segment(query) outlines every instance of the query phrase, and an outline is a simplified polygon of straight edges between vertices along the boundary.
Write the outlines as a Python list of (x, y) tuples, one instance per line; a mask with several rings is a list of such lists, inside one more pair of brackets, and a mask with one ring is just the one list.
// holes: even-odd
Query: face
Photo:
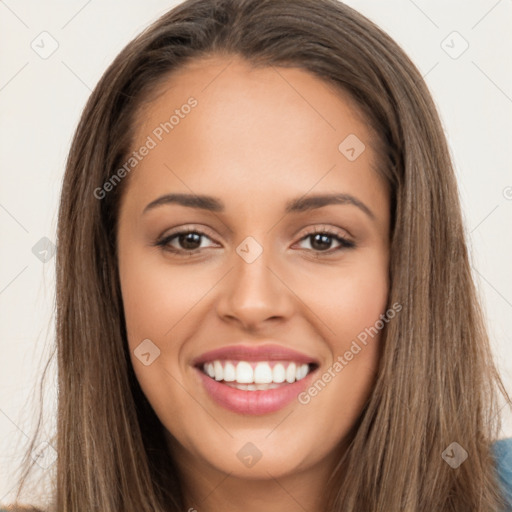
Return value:
[(334, 454), (358, 418), (372, 389), (379, 359), (381, 332), (368, 336), (368, 328), (379, 324), (387, 309), (389, 248), (389, 199), (386, 187), (376, 170), (379, 161), (371, 131), (349, 98), (304, 70), (287, 68), (256, 68), (237, 58), (219, 58), (197, 61), (172, 75), (138, 117), (134, 151), (138, 152), (121, 201), (118, 229), (119, 269), (131, 360), (142, 389), (168, 433), (169, 445), (181, 467), (196, 467), (252, 479), (290, 475), (334, 465)]

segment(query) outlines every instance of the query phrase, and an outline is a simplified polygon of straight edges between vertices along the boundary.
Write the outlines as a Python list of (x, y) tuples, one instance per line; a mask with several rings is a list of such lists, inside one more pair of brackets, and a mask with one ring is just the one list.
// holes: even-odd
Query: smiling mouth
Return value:
[(298, 363), (291, 361), (253, 361), (231, 360), (213, 360), (197, 366), (202, 372), (213, 380), (233, 388), (246, 391), (268, 390), (282, 387), (304, 379), (310, 373), (316, 369), (318, 365), (315, 363)]

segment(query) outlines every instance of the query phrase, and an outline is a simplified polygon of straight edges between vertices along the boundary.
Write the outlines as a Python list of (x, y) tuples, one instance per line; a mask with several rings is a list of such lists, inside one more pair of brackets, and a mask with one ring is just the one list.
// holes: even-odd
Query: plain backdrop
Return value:
[[(33, 429), (39, 396), (38, 383), (53, 344), (54, 264), (51, 247), (55, 240), (58, 202), (65, 161), (70, 142), (84, 104), (101, 75), (120, 50), (145, 27), (178, 2), (167, 0), (136, 1), (118, 0), (7, 0), (0, 2), (0, 153), (1, 157), (0, 220), (1, 245), (0, 270), (0, 502), (8, 501), (14, 482), (13, 472)], [(404, 49), (423, 74), (438, 107), (447, 134), (456, 169), (475, 276), (487, 316), (494, 353), (508, 389), (512, 391), (512, 158), (510, 148), (512, 141), (512, 0), (395, 0), (389, 1), (351, 0), (347, 2), (387, 31)], [(53, 361), (45, 389), (45, 417), (52, 428), (56, 402), (56, 367)], [(512, 436), (512, 422), (507, 411), (502, 436)]]

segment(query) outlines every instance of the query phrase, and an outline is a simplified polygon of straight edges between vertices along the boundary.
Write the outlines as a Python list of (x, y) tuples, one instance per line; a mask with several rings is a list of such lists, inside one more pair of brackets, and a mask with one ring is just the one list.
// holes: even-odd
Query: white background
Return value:
[[(40, 377), (53, 342), (54, 258), (43, 264), (33, 253), (31, 248), (44, 236), (55, 242), (58, 201), (65, 160), (73, 133), (86, 100), (105, 69), (122, 48), (146, 26), (178, 2), (159, 0), (146, 1), (96, 0), (8, 0), (0, 2), (0, 153), (1, 157), (0, 230), (2, 245), (0, 263), (0, 502), (8, 501), (14, 482), (13, 470), (34, 427)], [(456, 167), (475, 276), (486, 311), (494, 352), (508, 389), (512, 391), (512, 170), (512, 61), (512, 0), (395, 0), (391, 1), (349, 0), (349, 4), (377, 23), (401, 45), (424, 75), (440, 111)], [(52, 415), (55, 410), (55, 366), (53, 362), (47, 385), (45, 407), (49, 427), (53, 427)], [(32, 42), (50, 48), (50, 36), (39, 36), (45, 30), (58, 42), (58, 49), (45, 60), (31, 48)], [(512, 422), (507, 412), (502, 436), (512, 436)], [(451, 58), (463, 48), (464, 39), (470, 47), (457, 58)]]

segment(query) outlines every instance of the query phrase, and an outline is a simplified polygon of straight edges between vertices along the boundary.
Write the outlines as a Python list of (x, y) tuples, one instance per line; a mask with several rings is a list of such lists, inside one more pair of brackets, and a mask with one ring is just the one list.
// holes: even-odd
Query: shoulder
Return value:
[(493, 447), (496, 459), (496, 465), (499, 477), (501, 481), (504, 494), (507, 501), (512, 507), (512, 438), (506, 438), (494, 442)]

